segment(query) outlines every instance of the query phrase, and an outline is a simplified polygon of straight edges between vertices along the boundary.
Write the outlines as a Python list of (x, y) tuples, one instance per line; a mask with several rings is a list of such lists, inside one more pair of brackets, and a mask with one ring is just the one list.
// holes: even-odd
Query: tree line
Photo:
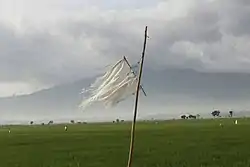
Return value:
[[(181, 119), (196, 119), (200, 117), (200, 114), (194, 115), (190, 114), (186, 115), (188, 114), (183, 114), (182, 116), (181, 114)], [(222, 113), (218, 110), (215, 110), (211, 112), (211, 115), (214, 117), (221, 117), (220, 113), (221, 114)], [(233, 117), (233, 113), (234, 113), (231, 109), (228, 113), (230, 114), (227, 116), (232, 117)]]

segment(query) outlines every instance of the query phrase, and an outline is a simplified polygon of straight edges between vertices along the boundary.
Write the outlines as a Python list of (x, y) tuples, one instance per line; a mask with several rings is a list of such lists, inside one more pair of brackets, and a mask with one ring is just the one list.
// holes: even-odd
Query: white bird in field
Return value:
[(67, 126), (64, 127), (65, 131), (67, 131)]
[(235, 124), (239, 123), (237, 122), (239, 121), (235, 120)]

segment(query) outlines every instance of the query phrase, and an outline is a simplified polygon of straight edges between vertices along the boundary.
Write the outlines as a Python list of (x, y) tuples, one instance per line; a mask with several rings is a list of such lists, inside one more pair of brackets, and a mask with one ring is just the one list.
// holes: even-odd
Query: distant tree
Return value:
[(221, 111), (217, 111), (217, 116), (220, 117), (221, 117), (220, 112)]
[(32, 121), (30, 121), (30, 125), (33, 125), (34, 122)]
[(77, 124), (81, 124), (83, 122), (78, 121)]
[(45, 125), (43, 122), (41, 125)]
[(48, 124), (51, 125), (49, 124), (53, 124), (53, 120), (50, 120)]
[(196, 116), (195, 115), (191, 115), (191, 114), (187, 117), (191, 119), (196, 119)]
[(216, 115), (216, 111), (214, 111), (211, 113), (214, 118)]
[(214, 116), (220, 117), (220, 111), (219, 110), (215, 110), (211, 113), (212, 115), (212, 116), (216, 117)]
[(181, 115), (182, 120), (183, 119), (187, 119), (186, 115)]
[(70, 121), (73, 125), (75, 122), (74, 120), (70, 120)]
[(229, 116), (232, 117), (233, 115), (233, 111), (229, 111)]
[(115, 121), (111, 121), (114, 123), (115, 123)]
[(124, 120), (121, 120), (121, 122), (124, 122)]
[(120, 120), (118, 119), (116, 119), (116, 121), (118, 124)]

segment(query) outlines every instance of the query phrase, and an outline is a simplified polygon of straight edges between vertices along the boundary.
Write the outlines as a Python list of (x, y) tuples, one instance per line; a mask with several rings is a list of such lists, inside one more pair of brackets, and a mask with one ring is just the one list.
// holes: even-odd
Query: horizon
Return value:
[[(86, 117), (86, 114), (77, 108), (83, 97), (78, 93), (90, 84), (92, 78), (104, 72), (105, 67), (112, 64), (125, 55), (131, 64), (137, 63), (140, 59), (144, 33), (144, 27), (148, 26), (148, 41), (145, 58), (145, 63), (142, 84), (149, 96), (140, 98), (140, 111), (141, 116), (164, 113), (172, 115), (188, 112), (207, 112), (217, 108), (224, 110), (248, 110), (250, 106), (248, 102), (250, 97), (250, 58), (249, 54), (250, 39), (248, 25), (248, 2), (228, 0), (192, 0), (188, 1), (176, 0), (157, 0), (153, 2), (149, 0), (108, 1), (104, 3), (100, 0), (91, 1), (85, 0), (74, 0), (70, 1), (52, 0), (37, 1), (25, 0), (20, 1), (12, 0), (0, 0), (0, 109), (1, 117), (14, 119), (13, 114), (17, 119), (52, 117)], [(89, 117), (105, 118), (120, 115), (127, 115), (130, 119), (133, 102), (133, 97), (115, 108), (107, 110), (100, 106), (93, 107), (89, 111)]]

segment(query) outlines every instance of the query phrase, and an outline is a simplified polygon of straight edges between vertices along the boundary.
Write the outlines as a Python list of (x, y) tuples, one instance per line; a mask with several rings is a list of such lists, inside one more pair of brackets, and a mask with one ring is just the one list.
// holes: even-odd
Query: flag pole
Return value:
[[(135, 72), (132, 70), (132, 67), (129, 63), (126, 57), (125, 56), (123, 57), (126, 63), (129, 67), (134, 75), (136, 76)], [(147, 95), (143, 87), (142, 86), (141, 84), (140, 87), (140, 88), (145, 96), (147, 96)]]
[(139, 73), (137, 86), (136, 95), (135, 103), (134, 108), (134, 113), (132, 125), (131, 130), (131, 137), (130, 144), (129, 155), (127, 167), (131, 167), (132, 163), (134, 147), (135, 133), (135, 129), (137, 114), (138, 105), (140, 88), (140, 84), (142, 75), (144, 59), (146, 46), (147, 36), (148, 38), (147, 33), (147, 25), (145, 28), (145, 32), (143, 48), (141, 60), (140, 64), (140, 68)]

